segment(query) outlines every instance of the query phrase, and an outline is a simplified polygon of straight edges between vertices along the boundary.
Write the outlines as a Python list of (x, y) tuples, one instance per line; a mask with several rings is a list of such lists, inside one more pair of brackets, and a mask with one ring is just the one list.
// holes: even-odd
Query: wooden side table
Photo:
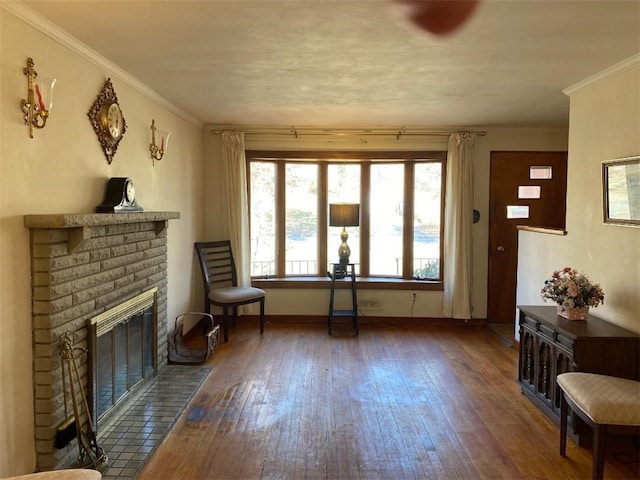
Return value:
[[(353, 324), (355, 331), (355, 335), (359, 334), (358, 310), (356, 284), (355, 264), (352, 263), (345, 265), (334, 262), (331, 266), (331, 271), (327, 273), (331, 279), (331, 287), (328, 320), (328, 329), (329, 335), (332, 335), (332, 325), (334, 317), (342, 317), (353, 318)], [(345, 310), (338, 310), (334, 309), (334, 301), (335, 297), (336, 281), (350, 281), (352, 308)]]

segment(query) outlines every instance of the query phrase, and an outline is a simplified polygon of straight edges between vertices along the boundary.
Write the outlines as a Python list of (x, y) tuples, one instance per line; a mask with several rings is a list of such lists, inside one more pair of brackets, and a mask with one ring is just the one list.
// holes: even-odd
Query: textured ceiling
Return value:
[(20, 1), (199, 120), (208, 124), (297, 125), (337, 126), (361, 125), (486, 126), (567, 126), (569, 101), (562, 90), (640, 52), (640, 1), (483, 0), (467, 23), (449, 36), (436, 36), (420, 29), (407, 19), (406, 10), (393, 0), (272, 0), (128, 1), (59, 0), (53, 1)]

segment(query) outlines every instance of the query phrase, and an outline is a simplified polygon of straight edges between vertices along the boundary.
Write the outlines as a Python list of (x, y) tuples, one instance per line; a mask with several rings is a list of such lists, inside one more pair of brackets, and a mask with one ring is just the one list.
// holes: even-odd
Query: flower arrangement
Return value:
[(599, 303), (604, 303), (604, 293), (601, 287), (598, 283), (591, 282), (586, 275), (569, 267), (563, 269), (558, 271), (554, 271), (551, 278), (547, 279), (541, 291), (541, 295), (545, 301), (550, 298), (563, 309), (590, 307), (597, 307)]

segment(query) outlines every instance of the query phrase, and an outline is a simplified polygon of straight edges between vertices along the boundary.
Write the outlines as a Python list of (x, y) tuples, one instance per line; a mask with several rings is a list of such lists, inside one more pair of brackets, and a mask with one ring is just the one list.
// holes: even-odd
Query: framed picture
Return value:
[(603, 202), (604, 224), (610, 224), (636, 226), (640, 227), (640, 156), (635, 156), (602, 162), (603, 196)]

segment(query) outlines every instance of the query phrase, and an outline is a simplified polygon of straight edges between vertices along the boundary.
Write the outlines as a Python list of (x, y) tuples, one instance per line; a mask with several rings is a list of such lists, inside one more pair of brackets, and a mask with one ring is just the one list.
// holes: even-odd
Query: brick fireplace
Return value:
[(179, 212), (138, 212), (117, 214), (87, 214), (29, 215), (24, 217), (25, 226), (30, 229), (31, 255), (34, 402), (36, 461), (38, 470), (48, 470), (70, 465), (77, 455), (77, 446), (75, 441), (65, 448), (55, 449), (54, 442), (57, 426), (65, 420), (59, 340), (64, 333), (72, 332), (75, 347), (88, 350), (76, 360), (85, 392), (91, 391), (89, 322), (103, 313), (148, 291), (155, 289), (155, 307), (157, 322), (157, 363), (159, 367), (166, 365), (167, 347), (167, 229), (169, 220), (179, 218)]

